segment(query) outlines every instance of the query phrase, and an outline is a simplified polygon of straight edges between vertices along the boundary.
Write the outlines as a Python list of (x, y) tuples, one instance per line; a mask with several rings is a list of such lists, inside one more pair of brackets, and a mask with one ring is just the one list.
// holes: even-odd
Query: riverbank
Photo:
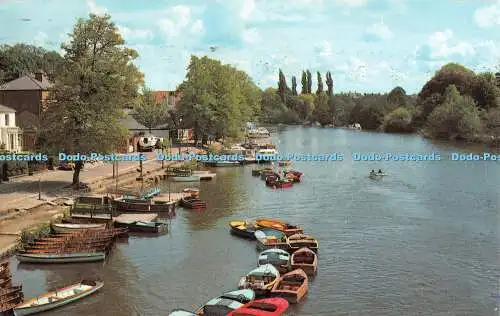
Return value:
[[(76, 191), (68, 187), (64, 187), (53, 192), (45, 192), (43, 199), (39, 200), (37, 196), (26, 196), (15, 201), (16, 208), (3, 208), (0, 212), (0, 258), (9, 256), (16, 250), (19, 240), (23, 233), (32, 230), (36, 230), (38, 225), (46, 225), (61, 217), (70, 208), (64, 203), (69, 202), (75, 197), (82, 194), (97, 193), (105, 193), (113, 188), (127, 185), (137, 182), (138, 175), (137, 168), (137, 162), (133, 166), (129, 166), (120, 171), (118, 179), (112, 175), (104, 173), (109, 166), (103, 165), (101, 170), (96, 167), (89, 170), (93, 170), (94, 177), (87, 177), (85, 183), (88, 189), (84, 190)], [(164, 174), (165, 168), (182, 164), (182, 162), (168, 161), (163, 163), (151, 159), (143, 162), (143, 181), (147, 184), (155, 183), (160, 175)], [(194, 152), (201, 152), (201, 150), (196, 148), (185, 148), (185, 151)], [(0, 200), (6, 197), (0, 195)], [(65, 172), (71, 176), (72, 172)], [(71, 183), (68, 179), (67, 186)]]

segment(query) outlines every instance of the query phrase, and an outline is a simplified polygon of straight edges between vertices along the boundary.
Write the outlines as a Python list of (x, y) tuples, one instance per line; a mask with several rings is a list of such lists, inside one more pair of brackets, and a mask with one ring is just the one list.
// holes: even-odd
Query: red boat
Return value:
[(273, 177), (268, 177), (268, 179), (266, 179), (266, 186), (274, 188), (288, 188), (293, 186), (293, 181), (292, 181), (288, 179), (281, 179)]
[(228, 314), (227, 316), (281, 316), (285, 313), (289, 306), (289, 304), (287, 300), (280, 298), (268, 298), (266, 299), (254, 300), (244, 305)]
[(301, 180), (301, 176), (304, 174), (298, 171), (291, 170), (289, 171), (285, 171), (284, 174), (285, 178), (286, 178), (294, 182), (300, 182)]

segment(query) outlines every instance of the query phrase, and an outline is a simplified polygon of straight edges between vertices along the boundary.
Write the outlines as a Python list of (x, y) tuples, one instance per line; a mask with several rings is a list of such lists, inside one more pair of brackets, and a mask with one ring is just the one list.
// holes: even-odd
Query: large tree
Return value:
[(167, 123), (169, 119), (169, 115), (168, 108), (166, 102), (158, 104), (153, 91), (144, 87), (142, 95), (138, 97), (138, 101), (132, 113), (132, 115), (137, 122), (143, 125), (148, 128), (151, 134), (151, 129)]
[(305, 94), (309, 93), (307, 91), (308, 84), (307, 75), (305, 71), (302, 71), (301, 80), (301, 94)]
[(327, 94), (330, 98), (333, 97), (333, 81), (332, 76), (330, 71), (329, 70), (326, 74), (326, 80), (327, 90)]
[[(116, 26), (109, 15), (101, 16), (90, 14), (89, 19), (79, 19), (74, 28), (69, 43), (61, 45), (64, 51), (64, 69), (59, 76), (51, 93), (49, 107), (43, 115), (42, 135), (45, 141), (44, 145), (56, 152), (61, 151), (72, 154), (78, 153), (85, 154), (92, 152), (110, 152), (116, 150), (121, 143), (125, 132), (119, 121), (123, 116), (123, 105), (137, 97), (138, 90), (143, 81), (143, 76), (132, 62), (138, 56), (135, 51), (124, 46), (124, 40), (120, 35)], [(73, 176), (73, 184), (79, 187), (79, 177), (83, 162), (77, 160)]]
[(321, 75), (321, 74), (318, 70), (317, 75), (317, 89), (316, 94), (318, 94), (318, 95), (322, 93), (323, 93), (323, 83)]
[(12, 46), (6, 45), (0, 45), (0, 84), (13, 80), (24, 75), (41, 71), (48, 75), (50, 79), (54, 80), (55, 76), (62, 70), (63, 61), (63, 57), (56, 52), (52, 51), (48, 51), (43, 48), (25, 44), (17, 44)]
[(279, 75), (278, 88), (278, 92), (280, 96), (283, 103), (286, 103), (286, 96), (288, 88), (285, 75), (283, 73), (281, 69), (279, 69)]
[(294, 76), (292, 76), (292, 94), (293, 96), (297, 96), (298, 95), (297, 88), (297, 84), (296, 77)]
[(307, 86), (307, 93), (310, 94), (312, 93), (312, 75), (310, 71), (308, 70), (306, 70)]
[(183, 124), (194, 129), (196, 139), (206, 140), (207, 136), (214, 136), (218, 138), (226, 136), (234, 137), (239, 136), (243, 122), (254, 120), (260, 113), (260, 90), (246, 73), (240, 71), (229, 65), (225, 65), (218, 61), (205, 56), (201, 58), (192, 55), (185, 80), (179, 87), (182, 97), (176, 108), (176, 116), (182, 119)]

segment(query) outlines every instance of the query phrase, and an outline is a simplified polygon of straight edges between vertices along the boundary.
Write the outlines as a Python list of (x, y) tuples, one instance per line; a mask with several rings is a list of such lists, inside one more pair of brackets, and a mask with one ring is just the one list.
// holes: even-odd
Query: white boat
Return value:
[(15, 316), (21, 316), (39, 313), (53, 309), (70, 303), (90, 295), (102, 288), (104, 284), (103, 282), (95, 281), (82, 281), (82, 282), (49, 292), (35, 298), (28, 300), (14, 308), (13, 311)]
[(17, 254), (16, 257), (20, 262), (31, 263), (69, 263), (86, 262), (90, 262), (103, 261), (106, 256), (105, 252), (84, 252), (80, 253), (63, 253), (59, 254), (21, 253)]
[(271, 264), (277, 268), (281, 273), (285, 273), (290, 271), (291, 267), (290, 258), (290, 254), (286, 251), (281, 249), (275, 248), (271, 248), (273, 249), (268, 249), (259, 254), (258, 261), (258, 265), (261, 266), (267, 264)]
[(388, 175), (384, 173), (370, 173), (369, 177), (374, 180), (379, 180)]
[(271, 162), (277, 160), (278, 152), (274, 149), (261, 149), (256, 152), (255, 159), (258, 162)]
[(224, 316), (236, 309), (251, 301), (255, 298), (255, 292), (250, 289), (241, 289), (243, 290), (232, 291), (224, 294), (218, 297), (212, 299), (205, 304), (201, 307), (194, 313), (197, 315), (217, 315)]
[(186, 310), (182, 309), (175, 309), (167, 316), (197, 316), (197, 314), (195, 314)]
[(265, 264), (249, 272), (246, 276), (241, 278), (237, 288), (244, 289), (253, 289), (258, 295), (270, 293), (269, 292), (280, 277), (279, 271), (271, 264)]
[(202, 175), (212, 173), (208, 170), (198, 170), (196, 171), (192, 171), (192, 174), (195, 175)]
[(173, 181), (178, 182), (199, 182), (200, 180), (200, 175), (193, 175), (189, 176), (176, 176), (172, 177)]
[(60, 223), (55, 223), (57, 224), (52, 224), (52, 227), (55, 232), (60, 233), (64, 233), (73, 232), (81, 230), (103, 230), (106, 228), (106, 224), (82, 224)]

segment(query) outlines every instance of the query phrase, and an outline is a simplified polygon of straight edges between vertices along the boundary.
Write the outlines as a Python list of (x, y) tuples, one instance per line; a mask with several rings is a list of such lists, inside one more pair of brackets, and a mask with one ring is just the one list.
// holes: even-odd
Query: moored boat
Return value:
[(20, 305), (16, 306), (13, 310), (15, 316), (29, 315), (46, 311), (71, 303), (77, 300), (81, 299), (94, 293), (103, 287), (104, 283), (99, 281), (88, 281), (84, 280), (82, 282), (49, 292), (35, 298), (26, 301)]
[(293, 182), (301, 182), (301, 178), (303, 174), (301, 172), (297, 171), (290, 170), (292, 171), (285, 171), (284, 174), (285, 178), (286, 178), (292, 181)]
[(127, 228), (129, 232), (148, 233), (152, 233), (157, 234), (164, 233), (168, 231), (168, 224), (164, 222), (158, 222), (150, 221), (152, 222), (140, 221), (125, 221), (115, 220), (114, 225), (116, 227), (120, 227)]
[(173, 309), (170, 314), (167, 315), (169, 316), (195, 316), (197, 315), (189, 311), (182, 309)]
[(256, 300), (250, 302), (230, 313), (226, 316), (281, 316), (285, 315), (286, 310), (289, 308), (289, 304), (287, 300), (281, 298), (275, 297), (277, 298), (268, 298)]
[(266, 186), (274, 188), (279, 188), (283, 189), (284, 188), (288, 188), (293, 187), (293, 180), (287, 179), (280, 179), (273, 177), (267, 177), (266, 180)]
[(207, 206), (205, 202), (197, 198), (191, 197), (183, 197), (180, 202), (180, 205), (183, 207), (191, 209), (199, 210), (206, 209)]
[(293, 235), (292, 235), (287, 238), (287, 242), (292, 252), (304, 247), (308, 248), (315, 252), (319, 251), (318, 250), (319, 244), (317, 240), (313, 237), (309, 235), (303, 234), (295, 234)]
[(257, 250), (262, 251), (273, 248), (283, 249), (288, 251), (289, 247), (286, 241), (286, 236), (284, 232), (273, 229), (267, 228), (262, 228), (254, 233), (257, 240), (256, 246)]
[(289, 271), (291, 267), (290, 260), (290, 255), (287, 251), (276, 248), (268, 249), (260, 253), (258, 259), (258, 264), (259, 266), (267, 264), (271, 264), (277, 268), (280, 273), (285, 273)]
[(178, 182), (199, 182), (200, 180), (200, 175), (180, 175), (176, 176), (173, 176), (172, 179), (173, 181)]
[(282, 231), (283, 232), (288, 236), (290, 236), (296, 234), (303, 233), (303, 230), (299, 226), (291, 224), (281, 220), (275, 219), (260, 218), (255, 221), (255, 224), (261, 227), (269, 228)]
[(257, 226), (253, 223), (246, 221), (238, 220), (234, 220), (236, 221), (230, 221), (229, 225), (231, 230), (229, 231), (233, 234), (244, 238), (255, 240), (255, 233), (260, 227)]
[(280, 276), (279, 272), (274, 266), (270, 264), (266, 264), (259, 267), (249, 272), (246, 276), (241, 278), (237, 288), (242, 289), (251, 289), (255, 291), (256, 295), (264, 295), (269, 293)]
[(292, 269), (302, 269), (307, 275), (312, 276), (316, 274), (317, 272), (318, 259), (316, 253), (308, 248), (303, 248), (297, 249), (291, 256), (291, 265)]
[(20, 262), (33, 263), (63, 263), (90, 262), (103, 261), (107, 254), (103, 251), (99, 251), (95, 252), (84, 252), (62, 253), (20, 253), (15, 256)]
[(217, 161), (216, 163), (215, 161), (215, 166), (218, 167), (236, 167), (241, 165), (240, 161)]
[(199, 189), (195, 188), (185, 188), (184, 190), (183, 188), (183, 193), (191, 194), (189, 195), (192, 197), (198, 198), (200, 194), (200, 193)]
[(295, 304), (301, 301), (303, 297), (307, 294), (309, 287), (309, 283), (308, 278), (305, 272), (301, 269), (296, 269), (280, 277), (274, 285), (271, 291), (271, 296), (275, 297), (279, 297), (285, 299), (290, 303)]
[(243, 290), (232, 291), (212, 299), (196, 310), (195, 314), (198, 315), (221, 316), (225, 316), (232, 311), (238, 308), (251, 301), (255, 298), (255, 292), (251, 289), (241, 289)]
[(283, 160), (285, 161), (280, 161), (279, 160), (278, 165), (283, 167), (285, 166), (289, 166), (293, 163), (292, 162), (291, 160)]
[(101, 224), (81, 224), (59, 223), (54, 223), (56, 224), (52, 224), (52, 228), (55, 232), (60, 233), (65, 233), (77, 231), (82, 230), (103, 230), (107, 227), (105, 223)]

